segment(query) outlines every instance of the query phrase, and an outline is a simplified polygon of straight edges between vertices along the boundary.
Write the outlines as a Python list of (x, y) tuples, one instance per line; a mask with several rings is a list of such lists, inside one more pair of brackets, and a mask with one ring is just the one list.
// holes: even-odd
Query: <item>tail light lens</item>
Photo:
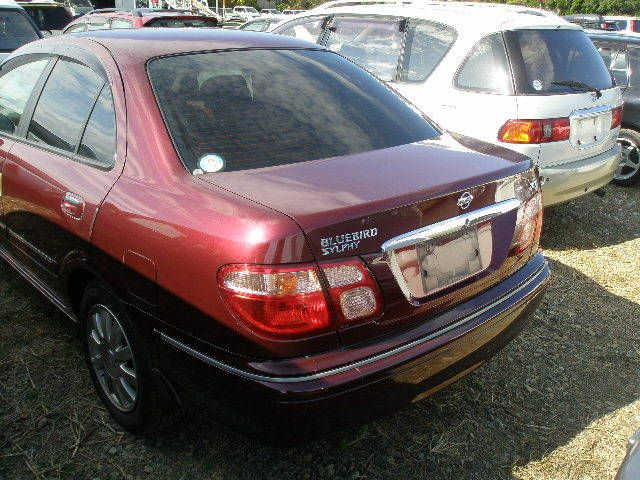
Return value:
[(294, 336), (301, 336), (328, 330), (331, 325), (329, 310), (315, 263), (301, 266), (226, 265), (219, 272), (219, 285), (222, 296), (227, 306), (237, 317), (259, 333), (272, 337), (288, 338)]
[(612, 114), (611, 129), (613, 129), (621, 126), (622, 122), (623, 112), (623, 106), (621, 105), (612, 110)]
[(557, 119), (539, 120), (510, 120), (505, 123), (499, 131), (498, 136), (499, 141), (506, 143), (529, 144), (544, 143), (568, 140), (570, 133), (570, 123), (569, 118), (555, 118)]
[(536, 170), (532, 170), (515, 178), (515, 197), (522, 202), (517, 212), (516, 224), (511, 245), (511, 253), (517, 255), (523, 252), (537, 242), (541, 234), (542, 220), (543, 215), (542, 196)]
[(376, 282), (367, 267), (359, 260), (354, 259), (347, 261), (324, 263), (321, 266), (329, 287), (329, 293), (336, 312), (339, 325), (344, 325), (378, 316), (382, 313), (382, 297)]
[[(320, 273), (315, 263), (291, 266), (227, 265), (220, 270), (218, 282), (222, 297), (230, 311), (253, 330), (265, 336), (275, 338), (297, 338), (325, 332), (335, 325), (331, 317), (331, 310), (320, 279)], [(343, 326), (378, 316), (382, 313), (383, 307), (382, 297), (376, 282), (367, 267), (358, 258), (345, 261), (324, 263), (321, 267), (327, 281), (329, 298), (332, 303), (338, 326)]]

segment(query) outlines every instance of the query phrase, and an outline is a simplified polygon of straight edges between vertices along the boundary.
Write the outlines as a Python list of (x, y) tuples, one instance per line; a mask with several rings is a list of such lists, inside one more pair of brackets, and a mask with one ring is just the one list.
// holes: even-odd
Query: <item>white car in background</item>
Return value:
[(242, 19), (244, 22), (251, 20), (260, 16), (260, 12), (257, 11), (254, 7), (242, 6), (236, 6), (233, 8), (234, 18)]
[(598, 52), (581, 27), (568, 23), (551, 12), (518, 6), (485, 3), (439, 2), (373, 2), (345, 0), (318, 7), (276, 26), (272, 32), (317, 42), (351, 59), (387, 82), (431, 118), (437, 119), (442, 127), (455, 134), (476, 138), (523, 153), (538, 163), (543, 181), (544, 202), (547, 207), (598, 189), (611, 180), (620, 161), (620, 149), (616, 142), (622, 114), (622, 97)]

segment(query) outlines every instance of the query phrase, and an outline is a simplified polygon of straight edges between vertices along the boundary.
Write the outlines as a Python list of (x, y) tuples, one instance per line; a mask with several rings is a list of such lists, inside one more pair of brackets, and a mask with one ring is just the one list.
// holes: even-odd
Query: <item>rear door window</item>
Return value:
[(636, 88), (640, 88), (640, 48), (629, 46), (628, 48), (629, 68), (630, 72), (629, 79), (629, 85)]
[(59, 59), (46, 82), (35, 109), (27, 134), (29, 140), (69, 152), (75, 152), (80, 136), (98, 95), (105, 80), (86, 66), (69, 60)]
[(319, 50), (249, 50), (191, 54), (154, 59), (148, 64), (148, 72), (160, 108), (181, 158), (189, 171), (197, 173), (203, 159), (214, 158), (220, 170), (233, 171), (288, 164), (382, 149), (435, 137), (440, 133), (386, 86), (359, 67), (331, 52)]
[(440, 24), (423, 21), (411, 21), (407, 33), (406, 44), (401, 75), (401, 81), (412, 82), (420, 82), (425, 81), (442, 59), (455, 41), (456, 34), (453, 28)]
[(87, 31), (104, 30), (110, 28), (110, 17), (93, 17), (88, 20), (86, 26), (87, 24)]
[(297, 38), (315, 43), (317, 43), (325, 25), (326, 17), (322, 16), (323, 17), (310, 17), (287, 23), (287, 24), (275, 30), (274, 33)]
[(616, 85), (624, 87), (628, 85), (627, 58), (627, 54), (625, 45), (615, 45), (601, 44), (594, 42), (598, 50), (606, 65), (609, 69), (616, 82)]
[(404, 20), (374, 17), (370, 18), (364, 17), (335, 17), (328, 28), (329, 32), (326, 45), (330, 50), (337, 52), (355, 62), (383, 80), (390, 81), (395, 79), (398, 65), (398, 60), (402, 46), (404, 34), (403, 28)]
[(582, 91), (570, 86), (554, 84), (553, 82), (580, 82), (598, 89), (608, 89), (613, 87), (612, 77), (593, 43), (582, 30), (564, 29), (554, 30), (519, 30), (504, 32), (516, 81), (516, 93), (524, 95), (557, 94), (577, 93)]
[(0, 131), (11, 134), (15, 133), (19, 124), (28, 101), (36, 84), (50, 59), (40, 59), (27, 63), (23, 64), (11, 69), (10, 64), (5, 65), (3, 69), (9, 71), (0, 77)]
[(27, 13), (23, 10), (8, 10), (0, 9), (0, 52), (10, 52), (29, 42), (38, 40), (40, 37), (36, 29), (30, 20)]
[(502, 34), (496, 33), (486, 37), (479, 42), (464, 61), (456, 76), (455, 83), (459, 89), (495, 94), (512, 94), (512, 83)]
[(65, 34), (77, 32), (82, 32), (86, 31), (87, 28), (86, 23), (79, 23), (70, 26), (62, 33), (66, 33)]
[(131, 20), (126, 19), (122, 18), (115, 17), (111, 19), (111, 29), (128, 29), (133, 28), (133, 24)]

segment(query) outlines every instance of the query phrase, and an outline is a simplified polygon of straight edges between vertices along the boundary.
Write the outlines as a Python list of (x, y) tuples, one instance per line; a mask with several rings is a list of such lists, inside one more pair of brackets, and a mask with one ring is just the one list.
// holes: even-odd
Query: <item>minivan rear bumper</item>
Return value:
[(593, 191), (605, 185), (611, 181), (620, 162), (620, 146), (616, 144), (609, 150), (601, 154), (574, 162), (555, 166), (539, 166), (540, 175), (543, 179), (543, 203), (545, 207), (564, 202)]
[(551, 275), (543, 254), (537, 254), (530, 262), (509, 278), (467, 302), (475, 304), (473, 312), (457, 319), (439, 331), (426, 334), (429, 321), (394, 335), (348, 348), (365, 351), (375, 342), (381, 349), (379, 353), (345, 364), (337, 364), (332, 368), (289, 375), (270, 373), (280, 369), (273, 362), (289, 363), (283, 370), (293, 371), (296, 359), (266, 362), (250, 370), (222, 363), (212, 356), (164, 332), (155, 332), (162, 372), (182, 390), (209, 406), (214, 405), (216, 412), (226, 414), (231, 406), (234, 419), (246, 419), (251, 428), (272, 438), (294, 435), (315, 435), (361, 422), (427, 396), (461, 378), (488, 360), (518, 334), (541, 300)]

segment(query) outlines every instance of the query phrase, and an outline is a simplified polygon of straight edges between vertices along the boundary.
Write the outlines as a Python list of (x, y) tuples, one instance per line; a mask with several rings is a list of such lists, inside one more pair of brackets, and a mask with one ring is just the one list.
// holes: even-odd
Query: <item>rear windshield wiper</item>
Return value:
[(601, 90), (595, 87), (589, 85), (583, 82), (578, 81), (566, 80), (556, 80), (551, 82), (552, 85), (565, 86), (577, 90), (592, 92), (596, 93), (596, 98), (601, 98), (602, 94)]

